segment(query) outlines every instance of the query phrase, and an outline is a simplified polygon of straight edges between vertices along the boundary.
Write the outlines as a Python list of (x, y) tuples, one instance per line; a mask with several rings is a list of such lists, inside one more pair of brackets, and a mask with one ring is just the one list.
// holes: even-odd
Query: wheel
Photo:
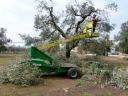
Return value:
[(68, 73), (67, 71), (67, 76), (72, 79), (78, 79), (76, 78), (81, 77), (81, 73), (79, 69), (77, 68), (69, 68)]

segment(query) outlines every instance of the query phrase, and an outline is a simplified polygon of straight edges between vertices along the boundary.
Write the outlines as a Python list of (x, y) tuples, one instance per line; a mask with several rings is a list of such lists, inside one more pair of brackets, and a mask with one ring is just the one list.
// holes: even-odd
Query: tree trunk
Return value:
[(66, 55), (65, 53), (66, 58), (70, 58), (70, 54), (71, 50), (66, 49)]
[(71, 50), (77, 46), (79, 42), (80, 41), (77, 41), (72, 44), (69, 42), (66, 43), (66, 52), (65, 56), (66, 58), (70, 58), (70, 54)]
[(66, 44), (66, 51), (65, 56), (66, 58), (70, 58), (70, 53), (72, 49), (70, 48), (69, 43), (68, 41)]
[(105, 48), (103, 54), (103, 56), (108, 56), (108, 52), (107, 48)]

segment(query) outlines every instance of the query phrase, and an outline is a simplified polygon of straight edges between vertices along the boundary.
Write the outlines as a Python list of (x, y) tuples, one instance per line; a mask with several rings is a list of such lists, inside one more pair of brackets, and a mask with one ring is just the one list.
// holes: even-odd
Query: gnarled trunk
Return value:
[(72, 49), (71, 47), (70, 49), (69, 42), (67, 42), (66, 45), (66, 51), (65, 56), (66, 58), (70, 58), (70, 53)]
[(65, 56), (66, 58), (70, 58), (70, 54), (72, 49), (76, 47), (78, 45), (79, 41), (76, 41), (72, 43), (71, 42), (67, 42), (66, 45), (66, 51)]
[(70, 58), (70, 54), (71, 50), (66, 49), (66, 53), (65, 54), (66, 58)]

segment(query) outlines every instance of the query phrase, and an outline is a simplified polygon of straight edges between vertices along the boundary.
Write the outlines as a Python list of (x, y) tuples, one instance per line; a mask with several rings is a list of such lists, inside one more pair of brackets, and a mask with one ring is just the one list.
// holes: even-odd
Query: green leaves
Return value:
[(120, 51), (127, 53), (128, 53), (128, 21), (124, 23), (122, 23), (121, 28), (121, 30), (117, 36), (115, 36), (115, 40), (118, 40), (119, 42)]
[(111, 83), (113, 83), (120, 88), (125, 89), (123, 90), (128, 89), (128, 67), (127, 67), (123, 69), (119, 68), (121, 69), (117, 69), (113, 70), (112, 76)]
[(3, 51), (7, 50), (6, 49), (6, 44), (11, 41), (11, 40), (7, 38), (5, 32), (6, 34), (7, 29), (3, 28), (0, 28), (0, 52)]
[(117, 11), (118, 7), (118, 5), (114, 2), (112, 3), (111, 3), (107, 5), (106, 4), (106, 8), (112, 10)]

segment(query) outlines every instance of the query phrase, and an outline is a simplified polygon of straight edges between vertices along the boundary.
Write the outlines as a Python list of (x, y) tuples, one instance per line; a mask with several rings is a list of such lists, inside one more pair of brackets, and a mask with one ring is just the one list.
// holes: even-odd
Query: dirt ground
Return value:
[[(102, 89), (100, 85), (96, 85), (92, 83), (86, 83), (85, 85), (78, 87), (80, 86), (76, 86), (78, 82), (78, 80), (76, 80), (68, 79), (67, 77), (63, 76), (44, 76), (46, 77), (42, 77), (42, 80), (39, 85), (35, 86), (27, 87), (22, 87), (10, 84), (4, 84), (0, 85), (0, 96), (128, 96), (128, 90), (124, 91), (121, 89), (117, 88), (113, 86), (107, 86), (103, 88)], [(124, 65), (128, 65), (128, 61), (123, 60), (122, 58), (116, 57), (111, 56), (111, 57), (104, 57), (102, 58), (106, 60), (110, 60), (116, 62), (117, 62)], [(0, 60), (2, 60), (2, 62), (0, 61), (1, 64), (5, 63), (6, 60), (8, 60), (9, 56), (6, 57), (0, 56)], [(16, 59), (17, 57), (18, 56), (14, 56), (10, 58), (12, 59)]]
[(79, 87), (74, 87), (67, 89), (62, 89), (54, 91), (53, 91), (47, 96), (128, 96), (128, 92), (126, 91), (124, 91), (118, 88), (111, 86), (107, 86), (103, 88), (102, 89), (100, 85), (96, 85), (92, 83), (88, 83), (84, 85)]
[(9, 84), (0, 85), (0, 96), (45, 96), (57, 90), (60, 90), (61, 89), (74, 87), (76, 83), (76, 80), (72, 80), (67, 78), (68, 77), (62, 76), (45, 76), (44, 78), (43, 76), (42, 83), (41, 81), (40, 85), (28, 87), (22, 87)]
[(118, 56), (110, 56), (108, 57), (102, 57), (106, 60), (116, 62), (116, 63), (124, 65), (128, 65), (128, 61), (124, 60), (122, 57)]
[(120, 89), (113, 86), (107, 86), (103, 88), (102, 89), (100, 85), (96, 85), (92, 83), (88, 83), (84, 85), (79, 87), (80, 86), (76, 86), (76, 85), (78, 81), (76, 80), (72, 80), (67, 78), (63, 76), (46, 76), (48, 77), (44, 77), (44, 78), (40, 84), (41, 85), (29, 87), (22, 87), (9, 84), (5, 85), (0, 85), (0, 96), (83, 96), (80, 94), (92, 94), (90, 95), (82, 95), (85, 96), (128, 96), (128, 92), (126, 91), (124, 91)]
[[(118, 65), (121, 66), (128, 66), (128, 61), (123, 59), (124, 56), (120, 55), (113, 55), (109, 56), (104, 56), (106, 57), (103, 56), (99, 58), (106, 60), (107, 61), (112, 61), (112, 62), (117, 64), (118, 67)], [(87, 56), (91, 56), (89, 55), (78, 54), (77, 56), (80, 58), (86, 58)], [(92, 56), (93, 56), (93, 55), (92, 54)]]

